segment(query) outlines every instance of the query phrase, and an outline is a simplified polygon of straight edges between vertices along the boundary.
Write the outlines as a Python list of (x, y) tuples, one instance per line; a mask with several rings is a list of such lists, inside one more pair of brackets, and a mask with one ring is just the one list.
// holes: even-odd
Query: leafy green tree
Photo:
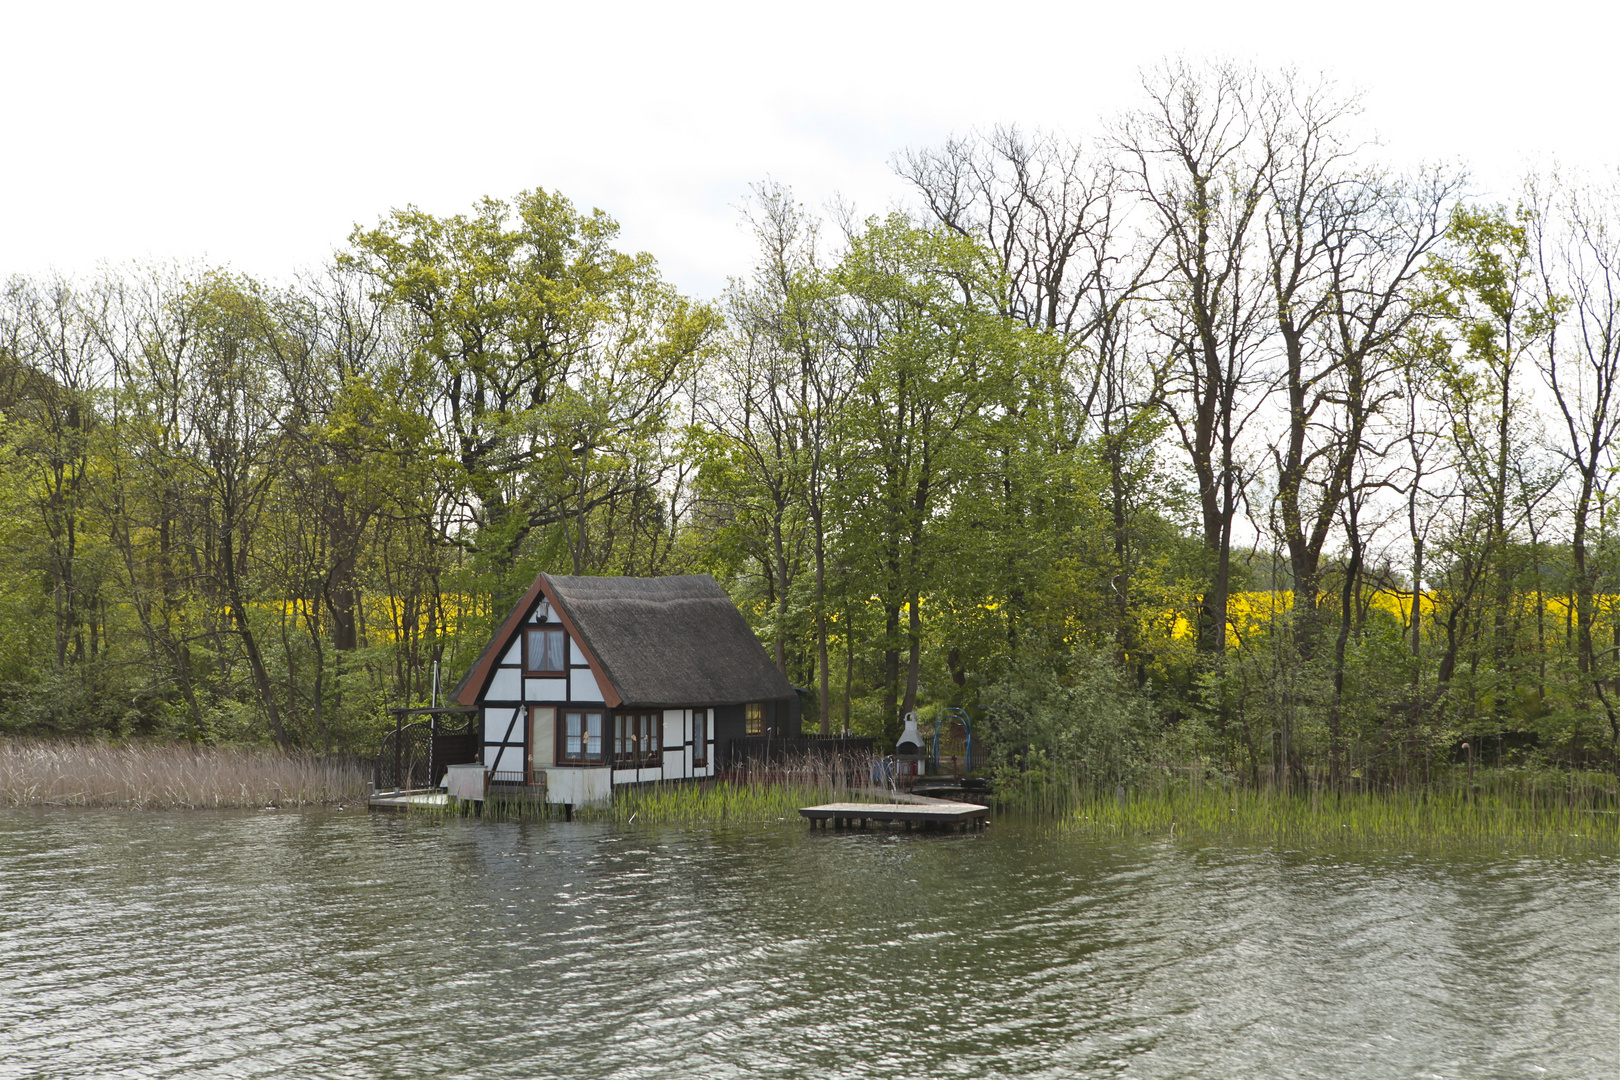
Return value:
[[(944, 525), (954, 495), (989, 469), (991, 426), (1017, 408), (1019, 395), (1052, 366), (1050, 339), (1015, 326), (980, 301), (994, 294), (975, 243), (941, 229), (922, 229), (900, 217), (872, 221), (854, 238), (837, 274), (851, 309), (843, 327), (858, 378), (846, 412), (855, 453), (843, 482), (846, 527), (841, 549), (862, 569), (883, 609), (882, 716), (885, 727), (896, 733), (899, 713), (916, 709), (922, 661), (924, 603), (961, 559), (974, 557), (949, 539)], [(903, 687), (900, 668), (902, 651), (907, 656)]]
[(592, 512), (610, 502), (644, 493), (658, 476), (641, 467), (662, 436), (669, 409), (718, 324), (713, 309), (682, 299), (660, 276), (651, 255), (624, 255), (612, 247), (618, 226), (601, 210), (582, 215), (562, 196), (537, 190), (520, 193), (511, 203), (485, 198), (471, 214), (437, 218), (413, 207), (393, 212), (374, 229), (356, 229), (340, 263), (365, 272), (408, 319), (408, 344), (425, 414), (433, 417), (442, 451), (459, 466), (470, 531), (461, 535), (494, 571), (506, 574), (531, 531), (560, 525), (574, 573), (598, 565), (590, 531)]
[[(1546, 481), (1529, 457), (1532, 445), (1524, 381), (1535, 354), (1555, 328), (1563, 300), (1541, 293), (1530, 257), (1527, 211), (1457, 206), (1452, 212), (1448, 247), (1431, 260), (1426, 271), (1433, 287), (1430, 300), (1452, 328), (1452, 353), (1439, 375), (1463, 507), (1453, 552), (1446, 649), (1440, 661), (1439, 684), (1450, 686), (1459, 658), (1466, 658), (1476, 685), (1475, 699), (1501, 701), (1512, 681), (1517, 632), (1514, 598), (1517, 564), (1514, 540), (1545, 495)], [(1488, 581), (1493, 585), (1487, 610), (1482, 610), (1478, 590)]]

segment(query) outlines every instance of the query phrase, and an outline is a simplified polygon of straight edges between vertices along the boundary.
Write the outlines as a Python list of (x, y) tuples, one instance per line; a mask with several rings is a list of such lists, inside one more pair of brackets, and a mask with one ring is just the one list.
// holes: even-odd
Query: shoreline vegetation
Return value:
[[(991, 802), (996, 813), (1048, 824), (1060, 833), (1086, 839), (1184, 839), (1197, 842), (1272, 846), (1279, 850), (1382, 849), (1417, 854), (1498, 851), (1548, 855), (1620, 854), (1620, 795), (1613, 777), (1603, 773), (1522, 769), (1482, 769), (1435, 776), (1425, 788), (1333, 792), (1322, 784), (1303, 792), (1243, 787), (1222, 779), (1201, 779), (1196, 768), (1165, 771), (1133, 786), (1089, 787), (1072, 778), (1037, 785), (1026, 774), (999, 786)], [(828, 801), (863, 801), (873, 796), (873, 789), (775, 769), (731, 783), (651, 785), (622, 791), (609, 806), (584, 811), (584, 818), (627, 824), (687, 825), (798, 823), (797, 807)]]
[[(1434, 777), (1423, 789), (1334, 793), (1322, 785), (1302, 793), (1237, 786), (1194, 769), (1170, 770), (1132, 786), (1088, 787), (1073, 779), (1036, 783), (1025, 776), (1001, 785), (992, 804), (998, 814), (1046, 824), (1059, 833), (1085, 839), (1166, 839), (1268, 846), (1281, 850), (1396, 850), (1413, 854), (1498, 851), (1550, 855), (1620, 855), (1620, 792), (1613, 777), (1602, 773), (1540, 769), (1460, 769)], [(0, 740), (0, 807), (94, 807), (145, 810), (318, 807), (362, 803), (367, 770), (359, 760), (290, 754), (267, 748), (195, 748), (190, 745)], [(867, 785), (869, 761), (757, 763), (727, 781), (657, 784), (622, 789), (607, 806), (577, 808), (574, 818), (616, 824), (689, 826), (799, 824), (798, 807), (831, 801), (864, 801), (879, 793)], [(496, 797), (485, 806), (486, 815), (503, 819), (546, 820), (562, 817), (562, 808)]]
[(1279, 850), (1396, 850), (1412, 854), (1489, 851), (1555, 855), (1620, 854), (1620, 813), (1615, 810), (1614, 790), (1590, 785), (1591, 775), (1539, 776), (1539, 789), (1528, 777), (1482, 776), (1480, 784), (1409, 791), (1336, 793), (1323, 789), (1302, 793), (1207, 786), (1088, 793), (1057, 818), (1061, 830), (1093, 838), (1163, 837), (1269, 846)]

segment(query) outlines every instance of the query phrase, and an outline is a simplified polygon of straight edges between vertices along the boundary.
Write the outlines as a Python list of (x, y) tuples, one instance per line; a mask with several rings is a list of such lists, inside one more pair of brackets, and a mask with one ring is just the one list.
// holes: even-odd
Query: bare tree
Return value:
[(1410, 182), (1391, 179), (1360, 162), (1361, 148), (1347, 141), (1345, 127), (1357, 110), (1354, 98), (1341, 98), (1326, 82), (1305, 86), (1286, 74), (1272, 88), (1281, 113), (1272, 137), (1264, 218), (1268, 301), (1280, 347), (1280, 381), (1287, 407), (1285, 434), (1271, 447), (1277, 478), (1272, 527), (1287, 548), (1293, 585), (1295, 644), (1302, 659), (1313, 658), (1323, 631), (1319, 604), (1323, 554), (1338, 524), (1353, 520), (1343, 510), (1357, 456), (1387, 403), (1401, 396), (1398, 370), (1407, 355), (1401, 346), (1409, 326), (1422, 312), (1420, 277), (1427, 255), (1445, 235), (1448, 208), (1461, 187), (1458, 177), (1435, 171)]
[(1616, 470), (1616, 449), (1620, 427), (1620, 281), (1620, 172), (1613, 174), (1604, 187), (1564, 185), (1556, 178), (1530, 185), (1532, 244), (1546, 295), (1567, 292), (1569, 336), (1550, 331), (1538, 364), (1564, 423), (1567, 442), (1555, 445), (1555, 453), (1571, 468), (1575, 489), (1570, 508), (1570, 542), (1574, 569), (1577, 664), (1605, 710), (1614, 744), (1620, 747), (1620, 715), (1605, 685), (1605, 672), (1613, 672), (1620, 647), (1620, 619), (1613, 648), (1600, 651), (1595, 643), (1596, 600), (1604, 574), (1592, 560), (1589, 542), (1594, 511), (1609, 498), (1608, 486)]
[(1144, 80), (1149, 106), (1127, 115), (1116, 136), (1128, 160), (1129, 185), (1153, 217), (1150, 228), (1163, 237), (1159, 250), (1162, 307), (1151, 319), (1166, 352), (1165, 409), (1188, 457), (1197, 486), (1204, 547), (1213, 566), (1197, 615), (1198, 648), (1212, 656), (1225, 649), (1234, 522), (1245, 483), (1240, 436), (1264, 397), (1256, 369), (1265, 334), (1263, 262), (1256, 248), (1277, 140), (1278, 111), (1272, 90), (1251, 70), (1228, 63), (1198, 68), (1179, 60), (1166, 65)]

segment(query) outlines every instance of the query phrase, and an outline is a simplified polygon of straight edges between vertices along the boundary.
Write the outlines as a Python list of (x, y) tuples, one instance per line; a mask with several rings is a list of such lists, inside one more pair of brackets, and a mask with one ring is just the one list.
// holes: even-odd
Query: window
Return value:
[(662, 762), (660, 743), (661, 713), (614, 713), (614, 764), (621, 767), (660, 766)]
[(765, 719), (765, 708), (763, 703), (753, 702), (745, 705), (745, 735), (750, 736), (762, 736), (766, 734)]
[(599, 763), (604, 760), (603, 747), (604, 714), (599, 711), (565, 711), (559, 731), (559, 763), (588, 764)]
[(565, 634), (562, 629), (550, 628), (528, 628), (525, 633), (524, 665), (526, 673), (533, 675), (540, 674), (562, 675), (566, 671), (565, 648)]
[(706, 765), (707, 761), (707, 715), (705, 710), (694, 710), (692, 734), (693, 738), (693, 750), (692, 757), (693, 765), (699, 767)]

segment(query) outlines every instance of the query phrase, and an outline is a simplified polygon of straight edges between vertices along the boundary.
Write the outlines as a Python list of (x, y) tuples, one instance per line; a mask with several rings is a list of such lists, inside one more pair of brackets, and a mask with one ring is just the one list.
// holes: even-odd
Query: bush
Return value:
[(1156, 719), (1148, 701), (1128, 683), (1105, 655), (1084, 649), (1054, 660), (1032, 650), (1016, 661), (1008, 676), (983, 691), (989, 761), (1000, 777), (998, 789), (1034, 785), (1091, 788), (1134, 782), (1145, 770)]

